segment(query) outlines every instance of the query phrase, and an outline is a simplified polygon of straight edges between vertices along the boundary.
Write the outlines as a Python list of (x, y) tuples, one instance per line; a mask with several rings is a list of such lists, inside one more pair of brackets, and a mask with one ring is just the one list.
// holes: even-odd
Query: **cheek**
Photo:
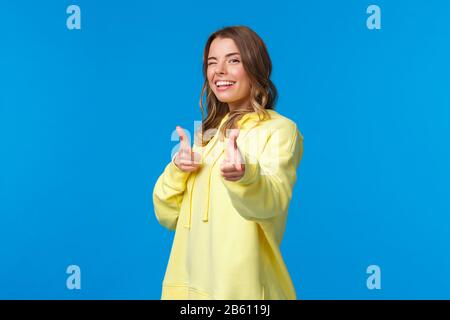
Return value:
[(235, 79), (238, 81), (239, 81), (241, 87), (247, 87), (249, 83), (249, 80), (247, 75), (244, 69), (239, 69), (235, 71), (234, 78)]
[(209, 82), (211, 82), (214, 76), (214, 71), (211, 69), (207, 69), (207, 78)]
[(212, 80), (212, 74), (210, 73), (207, 74), (207, 79), (210, 84)]
[(242, 75), (239, 79), (239, 91), (242, 92), (246, 92), (250, 90), (250, 82), (247, 76), (246, 75)]

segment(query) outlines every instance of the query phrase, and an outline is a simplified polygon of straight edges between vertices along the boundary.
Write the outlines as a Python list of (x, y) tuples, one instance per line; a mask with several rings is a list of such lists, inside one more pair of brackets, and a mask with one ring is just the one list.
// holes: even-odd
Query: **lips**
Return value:
[(223, 91), (225, 91), (232, 87), (236, 82), (237, 81), (223, 80), (218, 80), (215, 82), (216, 88), (216, 90), (220, 92)]
[(236, 82), (237, 81), (227, 80), (217, 80), (216, 79), (215, 84), (217, 88), (231, 86), (235, 84)]
[(234, 86), (232, 85), (225, 85), (223, 86), (216, 86), (216, 90), (220, 92), (228, 90)]

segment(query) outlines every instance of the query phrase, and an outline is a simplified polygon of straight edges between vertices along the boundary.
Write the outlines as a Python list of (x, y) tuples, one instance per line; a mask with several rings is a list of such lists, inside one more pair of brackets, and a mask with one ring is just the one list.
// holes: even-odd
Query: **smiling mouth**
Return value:
[(217, 81), (216, 80), (215, 84), (217, 88), (228, 88), (232, 86), (237, 82), (235, 81), (219, 81), (221, 80)]

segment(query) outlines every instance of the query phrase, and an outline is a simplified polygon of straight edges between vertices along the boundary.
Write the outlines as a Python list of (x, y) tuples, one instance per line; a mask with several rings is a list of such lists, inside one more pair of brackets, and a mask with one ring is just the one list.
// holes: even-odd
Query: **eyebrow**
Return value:
[[(234, 53), (229, 53), (224, 56), (227, 57), (235, 55), (239, 55), (239, 53), (237, 52), (232, 52)], [(215, 57), (208, 57), (207, 61), (208, 60), (213, 59), (218, 59)]]

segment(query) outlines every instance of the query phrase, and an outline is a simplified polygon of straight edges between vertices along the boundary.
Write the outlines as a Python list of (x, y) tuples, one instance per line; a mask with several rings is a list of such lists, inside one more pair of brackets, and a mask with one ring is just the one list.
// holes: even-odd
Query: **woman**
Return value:
[[(159, 223), (170, 230), (175, 230), (174, 240), (163, 283), (161, 299), (219, 299), (223, 300), (246, 299), (296, 299), (296, 293), (279, 248), (285, 228), (288, 208), (296, 178), (296, 170), (303, 154), (303, 138), (295, 123), (274, 110), (277, 91), (270, 78), (272, 66), (265, 44), (256, 33), (247, 27), (235, 26), (222, 29), (212, 34), (207, 41), (204, 52), (203, 71), (205, 78), (200, 101), (203, 121), (192, 148), (184, 131), (180, 126), (175, 127), (180, 137), (180, 148), (155, 184), (153, 198), (156, 217)], [(204, 120), (203, 98), (206, 90), (207, 116)]]

